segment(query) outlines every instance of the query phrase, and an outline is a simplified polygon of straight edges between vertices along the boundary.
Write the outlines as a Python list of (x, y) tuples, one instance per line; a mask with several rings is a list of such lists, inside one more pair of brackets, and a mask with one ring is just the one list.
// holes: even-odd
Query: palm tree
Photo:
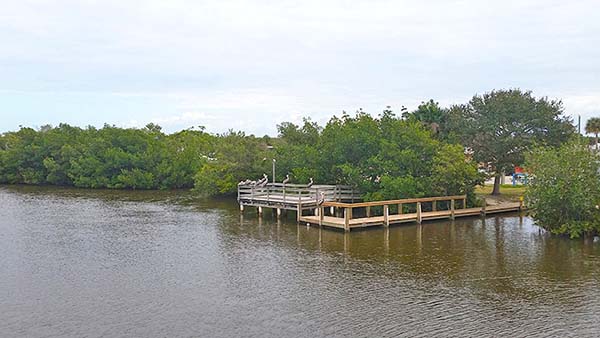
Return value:
[(600, 132), (600, 118), (596, 117), (594, 117), (587, 120), (585, 128), (586, 133), (591, 134), (595, 134), (595, 149), (598, 150), (598, 135)]

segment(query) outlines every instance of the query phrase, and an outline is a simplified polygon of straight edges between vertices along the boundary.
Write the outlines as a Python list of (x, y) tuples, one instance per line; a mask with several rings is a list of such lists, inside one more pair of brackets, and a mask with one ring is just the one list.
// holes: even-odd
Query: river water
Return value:
[(279, 223), (269, 212), (261, 219), (250, 209), (241, 218), (235, 201), (196, 199), (188, 192), (127, 192), (2, 186), (0, 192), (0, 337), (321, 337), (471, 336), (476, 337), (567, 336), (580, 337), (600, 335), (600, 241), (553, 238), (533, 225), (531, 219), (517, 215), (424, 223), (346, 233), (296, 224), (293, 212)]

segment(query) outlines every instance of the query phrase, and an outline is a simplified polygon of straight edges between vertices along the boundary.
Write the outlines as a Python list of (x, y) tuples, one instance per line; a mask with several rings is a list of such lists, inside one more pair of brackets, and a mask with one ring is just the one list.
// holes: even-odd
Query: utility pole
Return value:
[(581, 134), (581, 115), (578, 115), (578, 133)]
[(272, 180), (274, 184), (275, 182), (275, 170), (276, 160), (274, 157), (272, 160)]

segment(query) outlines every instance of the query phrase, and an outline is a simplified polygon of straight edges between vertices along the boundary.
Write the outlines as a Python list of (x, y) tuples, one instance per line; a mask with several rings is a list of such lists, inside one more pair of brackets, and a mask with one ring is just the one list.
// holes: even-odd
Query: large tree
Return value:
[(477, 162), (489, 164), (492, 168), (495, 177), (493, 195), (500, 195), (500, 180), (502, 173), (512, 171), (515, 166), (522, 165), (524, 161), (523, 154), (535, 145), (557, 145), (567, 140), (573, 134), (574, 129), (569, 118), (563, 115), (564, 111), (562, 102), (558, 100), (550, 100), (546, 98), (535, 98), (530, 91), (522, 91), (518, 89), (492, 91), (481, 95), (475, 95), (468, 104), (451, 108), (449, 118), (453, 120), (450, 124), (465, 145), (472, 149), (474, 158)]
[(596, 117), (587, 120), (587, 122), (585, 128), (586, 133), (595, 135), (595, 148), (597, 151), (598, 147), (598, 135), (600, 132), (600, 118)]

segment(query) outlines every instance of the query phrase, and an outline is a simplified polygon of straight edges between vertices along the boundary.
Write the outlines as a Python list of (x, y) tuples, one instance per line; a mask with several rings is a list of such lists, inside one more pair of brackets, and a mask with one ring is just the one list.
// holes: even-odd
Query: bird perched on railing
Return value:
[(268, 176), (267, 178), (266, 174), (263, 174), (263, 177), (257, 181), (257, 185), (261, 185), (265, 182), (268, 181)]
[(282, 181), (283, 185), (287, 184), (290, 180), (290, 178), (289, 174), (287, 174), (285, 179)]
[(317, 199), (317, 205), (319, 205), (319, 206), (323, 204), (325, 200), (325, 193), (321, 191)]
[(238, 183), (238, 186), (242, 186), (249, 185), (252, 181), (248, 179), (241, 181)]
[(313, 187), (311, 186), (314, 184), (312, 176), (309, 180), (310, 180), (308, 184), (307, 183), (307, 188)]

